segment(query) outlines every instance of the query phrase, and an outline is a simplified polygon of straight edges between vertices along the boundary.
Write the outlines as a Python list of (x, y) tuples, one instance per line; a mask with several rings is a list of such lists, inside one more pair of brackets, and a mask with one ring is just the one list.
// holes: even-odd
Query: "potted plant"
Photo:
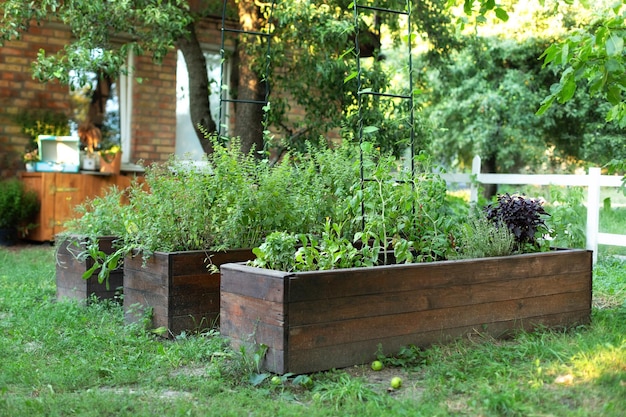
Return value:
[(120, 144), (115, 143), (110, 143), (106, 144), (103, 144), (98, 153), (100, 157), (100, 172), (112, 174), (119, 174), (121, 167), (121, 159), (122, 153)]
[(55, 237), (56, 251), (56, 274), (57, 300), (66, 298), (80, 300), (86, 300), (93, 296), (98, 299), (111, 299), (120, 300), (123, 286), (123, 265), (116, 263), (115, 267), (103, 273), (93, 260), (116, 254), (117, 248), (121, 245), (120, 238), (124, 230), (124, 215), (126, 194), (124, 190), (112, 185), (103, 195), (89, 199), (75, 207), (76, 217), (64, 224), (65, 230)]
[(26, 190), (22, 182), (14, 178), (0, 181), (0, 244), (7, 246), (15, 243), (19, 235), (25, 236), (30, 228), (35, 226), (30, 222), (38, 212), (39, 208), (39, 203), (38, 198), (35, 192)]
[(36, 163), (41, 160), (38, 151), (38, 145), (37, 138), (41, 135), (64, 136), (69, 135), (70, 129), (67, 117), (65, 113), (42, 109), (34, 109), (36, 110), (22, 112), (15, 116), (15, 121), (20, 127), (21, 132), (30, 138), (30, 143), (26, 146), (26, 150), (22, 158), (27, 172), (34, 172)]
[[(392, 161), (374, 154), (365, 163), (366, 180), (354, 185), (354, 198), (345, 206), (352, 218), (336, 222), (328, 221), (321, 237), (280, 233), (271, 235), (254, 252), (257, 257), (254, 262), (222, 265), (220, 324), (221, 334), (229, 338), (234, 347), (246, 346), (250, 352), (264, 346), (263, 368), (276, 373), (306, 373), (354, 365), (373, 360), (381, 349), (388, 355), (407, 345), (424, 346), (478, 333), (501, 337), (519, 329), (531, 330), (538, 326), (570, 326), (589, 322), (591, 305), (591, 252), (583, 250), (549, 250), (543, 226), (545, 213), (537, 201), (525, 198), (504, 197), (478, 217), (491, 222), (475, 233), (462, 233), (465, 221), (453, 216), (445, 205), (445, 184), (432, 172), (424, 155), (420, 155), (415, 165), (423, 169), (413, 173), (398, 172)], [(476, 235), (490, 229), (489, 235), (498, 237), (497, 247), (509, 241), (508, 249), (494, 253), (492, 239), (478, 240)], [(486, 245), (478, 254), (491, 257), (469, 258), (462, 245)]]
[(23, 160), (27, 172), (34, 172), (35, 170), (36, 162), (40, 161), (40, 158), (38, 153), (38, 149), (34, 149), (27, 151), (23, 156)]

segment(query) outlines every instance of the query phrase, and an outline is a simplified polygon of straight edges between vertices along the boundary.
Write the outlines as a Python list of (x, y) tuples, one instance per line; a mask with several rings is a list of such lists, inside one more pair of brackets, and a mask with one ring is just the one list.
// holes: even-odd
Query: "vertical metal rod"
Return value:
[[(222, 134), (222, 121), (224, 114), (223, 108), (224, 104), (223, 97), (224, 99), (224, 86), (225, 54), (225, 32), (226, 12), (227, 0), (223, 0), (223, 4), (221, 26), (221, 33), (220, 62), (220, 99), (218, 124), (218, 139)], [(227, 101), (226, 105), (229, 105)]]
[[(363, 125), (363, 94), (361, 93), (362, 81), (362, 70), (360, 62), (359, 31), (359, 8), (381, 12), (399, 14), (397, 15), (407, 14), (407, 27), (408, 35), (407, 40), (408, 58), (409, 94), (401, 98), (410, 100), (409, 106), (410, 148), (410, 161), (411, 177), (414, 178), (415, 174), (415, 109), (414, 102), (412, 60), (412, 41), (411, 0), (406, 0), (406, 8), (405, 12), (373, 6), (360, 6), (357, 0), (353, 2), (354, 15), (355, 37), (355, 52), (357, 64), (357, 78), (358, 110), (358, 127), (357, 133), (359, 141), (360, 171), (360, 180), (361, 192), (365, 191), (364, 190), (365, 177), (364, 166), (363, 137), (364, 126)], [(363, 199), (361, 203), (362, 226), (365, 227), (365, 209)]]
[[(225, 44), (226, 20), (226, 10), (228, 0), (223, 0), (221, 31), (221, 43), (220, 54), (221, 58), (220, 77), (220, 104), (219, 109), (218, 136), (221, 136), (223, 127), (222, 120), (224, 116), (224, 105), (233, 102), (239, 102), (239, 100), (225, 100), (226, 95), (224, 85), (225, 75), (224, 77), (226, 59)], [(264, 105), (266, 106), (269, 102), (269, 96), (271, 91), (269, 78), (269, 74), (271, 62), (271, 35), (272, 31), (271, 24), (276, 4), (276, 0), (272, 0), (267, 22), (266, 33), (268, 40), (266, 55), (266, 59), (264, 79), (265, 85)], [(263, 122), (265, 131), (268, 118), (268, 112), (264, 110)], [(262, 34), (245, 31), (236, 31), (240, 33), (254, 34), (258, 36)]]
[(408, 60), (409, 82), (409, 86), (410, 108), (409, 112), (410, 132), (410, 146), (411, 150), (410, 154), (411, 160), (411, 168), (412, 178), (414, 178), (415, 170), (415, 131), (414, 102), (413, 79), (412, 54), (412, 48), (411, 11), (412, 13), (411, 4), (411, 0), (407, 0), (406, 4), (408, 33)]
[(358, 5), (358, 1), (354, 0), (353, 4), (354, 12), (355, 40), (355, 53), (357, 69), (357, 78), (358, 113), (357, 132), (359, 143), (359, 160), (360, 182), (360, 187), (362, 196), (361, 201), (361, 215), (362, 229), (365, 229), (365, 208), (363, 195), (364, 191), (364, 183), (365, 179), (364, 166), (363, 137), (363, 125), (362, 102), (363, 101), (362, 94), (360, 94), (362, 85), (361, 80), (361, 75), (362, 71), (360, 63), (360, 58), (359, 31), (360, 27), (359, 22)]
[(265, 68), (265, 72), (264, 76), (265, 80), (265, 95), (264, 99), (265, 103), (263, 110), (263, 124), (264, 136), (266, 130), (268, 126), (269, 112), (268, 106), (269, 102), (270, 88), (269, 75), (270, 77), (271, 53), (271, 42), (272, 38), (271, 34), (272, 30), (271, 25), (274, 12), (275, 5), (275, 1), (273, 0), (270, 7), (270, 10), (267, 22), (267, 47)]

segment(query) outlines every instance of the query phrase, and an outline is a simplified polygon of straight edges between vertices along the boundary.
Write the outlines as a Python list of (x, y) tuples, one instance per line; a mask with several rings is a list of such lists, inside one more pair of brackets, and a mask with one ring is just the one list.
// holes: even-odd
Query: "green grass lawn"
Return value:
[[(422, 350), (408, 347), (399, 357), (382, 359), (386, 367), (378, 373), (362, 366), (310, 375), (312, 384), (297, 384), (308, 379), (291, 376), (274, 385), (268, 377), (261, 382), (253, 362), (228, 349), (227, 343), (215, 332), (164, 340), (139, 327), (124, 324), (122, 309), (116, 304), (96, 302), (88, 304), (55, 301), (54, 249), (46, 245), (0, 248), (0, 400), (0, 416), (320, 416), (623, 416), (626, 409), (626, 264), (614, 259), (603, 259), (594, 270), (594, 303), (592, 324), (565, 331), (545, 331), (518, 335), (514, 340), (493, 340), (477, 334), (466, 340)], [(397, 390), (389, 390), (389, 380), (396, 375), (403, 378), (403, 386)]]

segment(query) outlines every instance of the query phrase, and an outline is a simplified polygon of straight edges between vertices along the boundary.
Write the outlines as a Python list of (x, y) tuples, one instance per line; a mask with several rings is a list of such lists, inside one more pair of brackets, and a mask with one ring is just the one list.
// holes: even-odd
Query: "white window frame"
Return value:
[[(177, 95), (177, 117), (176, 142), (176, 155), (191, 159), (201, 159), (203, 155), (202, 148), (199, 140), (190, 137), (192, 130), (195, 138), (195, 132), (192, 127), (179, 117), (179, 101), (181, 101)], [(219, 97), (224, 98), (229, 97), (229, 89), (220, 87), (230, 85), (230, 76), (231, 64), (227, 61), (223, 63), (223, 72), (222, 65), (219, 64), (220, 74), (225, 80), (217, 80), (217, 85)], [(218, 120), (220, 114), (219, 107), (211, 106), (211, 114), (217, 124), (223, 124), (227, 126), (230, 119), (230, 114), (228, 102), (221, 102), (225, 106), (222, 115), (222, 120)], [(203, 53), (217, 56), (221, 60), (220, 50), (217, 46), (209, 45), (201, 45)], [(183, 75), (178, 72), (178, 66), (181, 59), (184, 63), (184, 58), (181, 51), (177, 51), (177, 81), (176, 92), (178, 96), (179, 88), (183, 88), (180, 83), (179, 76)], [(215, 88), (211, 88), (213, 100), (215, 100)], [(185, 79), (184, 84), (188, 87), (188, 81)], [(185, 76), (188, 76), (185, 65)], [(188, 101), (188, 100), (188, 96), (183, 99)], [(227, 130), (222, 131), (227, 132)]]
[(119, 78), (119, 86), (120, 138), (122, 153), (122, 163), (130, 163), (132, 139), (132, 120), (133, 98), (134, 59), (134, 54), (131, 47), (128, 53), (125, 71), (121, 71)]

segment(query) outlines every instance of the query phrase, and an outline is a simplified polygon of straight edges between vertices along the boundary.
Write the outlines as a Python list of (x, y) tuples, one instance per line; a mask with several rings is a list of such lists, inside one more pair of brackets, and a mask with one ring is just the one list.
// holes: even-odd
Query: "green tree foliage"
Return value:
[(626, 127), (626, 106), (624, 102), (626, 89), (626, 69), (624, 61), (624, 40), (626, 36), (626, 0), (612, 2), (606, 7), (600, 10), (594, 19), (588, 24), (572, 32), (566, 39), (547, 48), (542, 57), (545, 63), (561, 73), (560, 80), (552, 86), (550, 93), (543, 102), (537, 114), (542, 114), (556, 101), (562, 104), (572, 99), (579, 85), (584, 85), (591, 96), (599, 96), (611, 105), (606, 112), (606, 119), (615, 123), (621, 128)]
[[(333, 129), (339, 129), (344, 140), (357, 140), (359, 125), (363, 125), (365, 138), (385, 151), (391, 151), (398, 155), (408, 145), (412, 127), (416, 132), (418, 149), (426, 145), (428, 133), (418, 112), (411, 117), (413, 110), (407, 101), (361, 95), (362, 112), (358, 112), (359, 98), (357, 90), (402, 95), (411, 95), (408, 82), (394, 83), (393, 79), (401, 72), (406, 81), (409, 77), (408, 58), (404, 51), (400, 66), (387, 65), (386, 52), (380, 50), (382, 34), (392, 39), (392, 43), (405, 51), (409, 39), (405, 21), (401, 15), (383, 12), (378, 9), (411, 10), (413, 29), (410, 41), (414, 43), (416, 35), (427, 41), (430, 60), (436, 62), (461, 45), (455, 34), (456, 28), (450, 10), (457, 2), (446, 0), (408, 1), (402, 0), (360, 0), (357, 5), (374, 7), (378, 10), (359, 9), (359, 18), (355, 21), (353, 0), (335, 0), (320, 2), (295, 0), (288, 2), (279, 2), (274, 13), (276, 28), (272, 46), (273, 72), (271, 78), (274, 90), (288, 93), (272, 97), (270, 124), (281, 133), (273, 144), (280, 148), (301, 148), (306, 141), (311, 141)], [(506, 19), (506, 13), (491, 0), (465, 1), (465, 10), (479, 19), (493, 12), (500, 18)], [(361, 63), (361, 86), (357, 83), (355, 37), (358, 41)], [(293, 104), (307, 108), (306, 114), (294, 117), (290, 112)]]
[[(604, 1), (594, 19), (586, 25), (570, 34), (564, 41), (551, 45), (542, 56), (545, 64), (560, 73), (560, 81), (552, 85), (550, 93), (544, 100), (536, 114), (544, 114), (556, 100), (559, 104), (568, 104), (579, 92), (578, 86), (583, 85), (590, 97), (597, 97), (605, 103), (603, 107), (606, 120), (613, 123), (617, 128), (608, 147), (597, 146), (598, 141), (594, 140), (589, 141), (588, 151), (614, 156), (607, 164), (610, 172), (626, 172), (626, 141), (623, 135), (623, 130), (626, 126), (626, 105), (625, 101), (626, 83), (626, 76), (624, 40), (626, 36), (626, 0)], [(623, 190), (626, 195), (626, 174), (623, 179)]]
[(615, 155), (626, 156), (625, 141), (617, 128), (604, 122), (603, 114), (607, 106), (602, 100), (577, 92), (567, 105), (547, 109), (541, 118), (534, 115), (541, 102), (550, 92), (550, 86), (559, 81), (554, 71), (542, 67), (539, 57), (561, 33), (575, 23), (579, 9), (558, 9), (559, 3), (538, 7), (526, 3), (518, 12), (510, 15), (517, 21), (494, 25), (473, 26), (473, 31), (461, 37), (461, 48), (448, 54), (446, 61), (433, 68), (431, 60), (422, 58), (422, 68), (418, 76), (425, 93), (420, 98), (424, 113), (436, 127), (432, 150), (446, 165), (468, 167), (474, 155), (481, 155), (485, 170), (491, 172), (511, 172), (522, 168), (541, 169), (565, 162), (572, 168), (583, 161), (602, 165)]
[[(44, 0), (33, 2), (6, 0), (0, 4), (0, 42), (15, 39), (33, 24), (49, 21), (57, 21), (68, 26), (74, 39), (57, 54), (42, 50), (34, 67), (34, 75), (41, 80), (57, 79), (67, 83), (70, 69), (80, 73), (101, 72), (116, 76), (124, 67), (127, 54), (131, 49), (136, 55), (150, 53), (158, 63), (174, 47), (182, 48), (187, 64), (202, 68), (202, 61), (195, 36), (195, 23), (204, 16), (221, 14), (221, 1), (202, 2), (147, 0), (124, 1), (86, 0)], [(345, 82), (346, 77), (355, 70), (354, 41), (355, 35), (353, 9), (354, 3), (350, 0), (332, 0), (324, 2), (295, 0), (277, 2), (273, 23), (275, 29), (272, 48), (273, 72), (269, 81), (275, 91), (283, 91), (285, 95), (272, 99), (270, 125), (282, 138), (277, 142), (280, 147), (301, 146), (305, 139), (315, 138), (333, 128), (347, 128), (344, 138), (352, 138), (355, 124), (356, 90), (355, 81)], [(416, 19), (418, 33), (430, 41), (434, 55), (447, 54), (454, 46), (454, 24), (446, 13), (454, 5), (454, 1), (438, 0), (418, 1), (409, 2)], [(364, 124), (376, 127), (375, 135), (367, 140), (375, 140), (386, 149), (393, 148), (398, 141), (406, 140), (408, 125), (404, 115), (408, 109), (393, 101), (372, 100), (366, 103)], [(376, 56), (380, 41), (380, 30), (383, 25), (391, 37), (401, 40), (403, 31), (397, 16), (365, 11), (358, 22), (362, 52), (367, 48), (370, 55)], [(211, 131), (213, 124), (208, 111), (207, 80), (198, 79), (205, 71), (197, 70), (190, 77), (190, 89), (202, 93), (191, 97), (196, 101), (189, 107), (203, 109), (191, 119)], [(267, 49), (257, 40), (240, 39), (239, 46), (251, 54), (250, 62), (241, 62), (240, 69), (254, 68), (259, 81), (254, 88), (263, 90), (264, 59)], [(379, 91), (388, 88), (391, 76), (376, 59), (370, 58), (371, 63), (365, 66), (363, 87)], [(258, 19), (254, 24), (256, 28), (263, 27), (270, 15), (268, 8), (251, 0), (240, 0), (229, 14), (230, 18), (244, 18), (241, 13), (251, 13)], [(505, 16), (492, 0), (465, 1), (465, 10), (481, 17), (494, 11), (501, 17)], [(385, 8), (404, 9), (408, 3), (403, 0), (360, 0), (358, 4)], [(292, 102), (305, 108), (302, 117), (293, 119), (287, 116)], [(90, 52), (95, 49), (102, 51), (95, 55)], [(238, 115), (239, 124), (247, 126)]]
[[(0, 11), (3, 17), (0, 32), (0, 41), (16, 39), (35, 22), (58, 21), (66, 25), (71, 29), (74, 40), (66, 45), (59, 53), (51, 54), (42, 49), (34, 66), (34, 76), (43, 81), (53, 79), (69, 84), (69, 71), (73, 70), (84, 76), (86, 72), (100, 72), (104, 70), (110, 75), (115, 76), (122, 70), (129, 50), (139, 54), (150, 51), (158, 63), (175, 46), (176, 40), (189, 34), (187, 25), (193, 21), (187, 3), (182, 0), (162, 1), (154, 0), (113, 2), (76, 0), (63, 1), (57, 0), (43, 0), (35, 2), (26, 2), (19, 0), (6, 0), (0, 4)], [(99, 48), (102, 52), (94, 55), (90, 51)]]
[(432, 153), (442, 158), (447, 165), (468, 166), (474, 155), (480, 155), (491, 171), (510, 171), (532, 161), (536, 163), (545, 148), (538, 127), (538, 119), (534, 116), (535, 105), (543, 95), (535, 80), (536, 74), (532, 69), (535, 58), (543, 48), (532, 41), (525, 45), (493, 38), (475, 38), (466, 40), (467, 46), (460, 51), (451, 55), (447, 65), (434, 70), (428, 70), (424, 80), (428, 93), (423, 98), (428, 100), (424, 105), (424, 111), (438, 127)]
[[(391, 85), (392, 74), (381, 53), (381, 30), (388, 30), (400, 44), (403, 33), (406, 42), (406, 29), (400, 27), (397, 14), (359, 10), (359, 17), (355, 20), (353, 3), (343, 0), (323, 2), (297, 1), (278, 3), (275, 13), (277, 23), (272, 52), (274, 72), (271, 77), (276, 94), (271, 99), (271, 123), (280, 133), (274, 145), (284, 149), (293, 147), (300, 148), (308, 141), (313, 141), (330, 130), (336, 129), (346, 141), (356, 140), (358, 127), (361, 122), (366, 128), (367, 139), (374, 142), (384, 150), (390, 150), (398, 154), (409, 138), (409, 117), (410, 107), (401, 101), (361, 96), (362, 113), (358, 113), (359, 96), (356, 91), (391, 92), (405, 95), (410, 93), (407, 85), (394, 89)], [(359, 2), (397, 10), (406, 10), (406, 1)], [(309, 110), (303, 117), (292, 113), (294, 104)], [(361, 55), (361, 78), (357, 79), (357, 55)], [(355, 39), (358, 39), (359, 50), (357, 54)], [(403, 70), (408, 75), (408, 67)]]
[(424, 79), (428, 93), (424, 95), (424, 112), (437, 127), (432, 150), (446, 165), (468, 167), (474, 155), (481, 155), (490, 172), (512, 172), (528, 166), (538, 168), (566, 162), (573, 167), (581, 160), (603, 165), (616, 155), (625, 156), (623, 137), (615, 126), (607, 125), (603, 120), (602, 113), (607, 107), (601, 100), (579, 93), (565, 106), (552, 108), (541, 117), (535, 115), (538, 104), (548, 94), (550, 85), (555, 82), (555, 74), (542, 68), (537, 58), (546, 45), (545, 41), (531, 39), (522, 43), (498, 38), (476, 38), (464, 48), (451, 56), (448, 65), (434, 70), (428, 70)]

